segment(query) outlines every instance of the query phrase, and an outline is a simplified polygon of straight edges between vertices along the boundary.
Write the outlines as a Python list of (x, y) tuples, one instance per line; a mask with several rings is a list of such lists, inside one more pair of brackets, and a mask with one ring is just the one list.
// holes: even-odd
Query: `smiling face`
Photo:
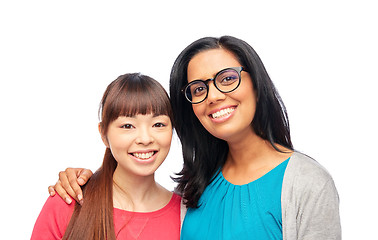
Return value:
[[(242, 70), (241, 75), (241, 82), (239, 87), (231, 93), (223, 93), (216, 89), (213, 83), (209, 83), (209, 90), (208, 97), (201, 103), (192, 105), (195, 114), (206, 130), (216, 137), (229, 142), (242, 140), (248, 134), (254, 134), (251, 124), (254, 117), (256, 106), (256, 96), (250, 75), (246, 72)], [(205, 80), (211, 78), (222, 69), (233, 67), (238, 67), (243, 66), (238, 61), (234, 54), (229, 51), (222, 49), (211, 49), (199, 53), (192, 58), (188, 65), (187, 78), (189, 82), (200, 79)]]
[(118, 175), (134, 177), (140, 177), (151, 176), (163, 162), (169, 152), (172, 136), (172, 125), (169, 117), (165, 115), (154, 116), (153, 114), (147, 114), (145, 115), (137, 114), (131, 117), (120, 116), (109, 124), (106, 136), (103, 136), (102, 138), (106, 146), (110, 148), (113, 155), (118, 164), (116, 169), (114, 175)]

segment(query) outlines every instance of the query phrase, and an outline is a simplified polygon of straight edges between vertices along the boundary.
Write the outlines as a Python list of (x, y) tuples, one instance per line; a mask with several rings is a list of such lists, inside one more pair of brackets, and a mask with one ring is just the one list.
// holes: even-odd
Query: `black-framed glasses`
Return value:
[(220, 71), (216, 74), (214, 78), (209, 79), (205, 80), (196, 80), (192, 81), (184, 86), (181, 90), (185, 96), (188, 101), (193, 104), (197, 104), (203, 102), (207, 98), (209, 90), (209, 81), (213, 81), (214, 85), (220, 92), (224, 93), (228, 93), (233, 91), (239, 87), (241, 80), (241, 71), (244, 71), (243, 67), (230, 67), (232, 68), (227, 68)]

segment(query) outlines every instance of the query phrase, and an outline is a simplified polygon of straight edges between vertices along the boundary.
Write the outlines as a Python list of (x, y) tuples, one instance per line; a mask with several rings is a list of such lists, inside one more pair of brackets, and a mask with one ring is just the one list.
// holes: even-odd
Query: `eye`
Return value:
[(152, 126), (155, 127), (159, 127), (157, 128), (164, 127), (166, 126), (166, 124), (159, 122), (157, 123), (156, 123)]
[(239, 73), (232, 69), (229, 69), (222, 72), (216, 77), (216, 81), (218, 85), (226, 86), (231, 85), (239, 81)]
[(227, 75), (223, 77), (220, 81), (221, 85), (228, 85), (232, 84), (239, 79), (239, 77), (235, 75)]
[(136, 128), (131, 124), (125, 124), (121, 126), (121, 128), (128, 129)]
[(206, 88), (202, 86), (198, 87), (196, 87), (193, 91), (193, 95), (198, 96), (204, 94), (206, 92)]
[(194, 81), (190, 86), (190, 92), (192, 96), (200, 96), (204, 94), (206, 94), (207, 88), (206, 84), (201, 81)]

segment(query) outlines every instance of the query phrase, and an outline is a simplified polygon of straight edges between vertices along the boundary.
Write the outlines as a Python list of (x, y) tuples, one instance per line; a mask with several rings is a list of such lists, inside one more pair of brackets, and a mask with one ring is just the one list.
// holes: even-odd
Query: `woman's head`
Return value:
[[(262, 62), (257, 54), (251, 46), (242, 40), (229, 36), (224, 36), (220, 38), (205, 37), (196, 41), (183, 50), (176, 60), (172, 69), (170, 83), (170, 91), (172, 106), (174, 111), (177, 124), (176, 129), (179, 135), (187, 126), (195, 126), (195, 129), (199, 128), (199, 122), (214, 136), (227, 141), (222, 135), (218, 135), (217, 131), (210, 129), (211, 125), (205, 123), (205, 118), (199, 114), (197, 110), (214, 100), (211, 97), (211, 89), (215, 89), (212, 93), (229, 97), (235, 96), (239, 91), (244, 91), (248, 88), (250, 96), (254, 101), (250, 108), (250, 113), (253, 115), (250, 123), (254, 132), (264, 139), (268, 140), (272, 143), (277, 143), (285, 146), (291, 148), (288, 123), (285, 109), (280, 97), (268, 75)], [(228, 67), (244, 67), (241, 73), (241, 86), (232, 92), (228, 93), (221, 93), (213, 87), (209, 86), (209, 97), (201, 103), (197, 104), (190, 104), (180, 90), (189, 82), (199, 78), (203, 80), (214, 77), (217, 72)], [(245, 86), (248, 82), (252, 85)]]
[[(229, 143), (238, 141), (248, 135), (254, 132), (250, 126), (255, 114), (256, 104), (256, 96), (252, 81), (249, 75), (243, 68), (233, 53), (221, 48), (203, 51), (197, 54), (191, 59), (188, 65), (187, 75), (188, 81), (187, 93), (191, 96), (195, 96), (195, 100), (199, 96), (203, 101), (192, 105), (193, 112), (206, 130), (214, 136)], [(213, 80), (208, 80), (204, 83), (202, 79), (215, 79)]]
[(126, 74), (119, 77), (108, 86), (103, 96), (100, 109), (101, 121), (99, 125), (99, 129), (105, 145), (110, 149), (112, 154), (118, 165), (115, 175), (121, 172), (127, 171), (128, 175), (135, 174), (139, 176), (147, 176), (152, 175), (164, 160), (168, 154), (171, 142), (172, 134), (172, 112), (168, 95), (162, 86), (156, 81), (150, 77), (139, 74)]
[[(244, 134), (252, 132), (263, 139), (268, 140), (279, 152), (276, 143), (292, 150), (289, 127), (286, 111), (284, 106), (258, 55), (251, 46), (242, 40), (229, 36), (224, 36), (219, 38), (207, 37), (197, 40), (184, 49), (177, 58), (172, 68), (170, 79), (170, 95), (175, 121), (175, 129), (181, 141), (183, 150), (184, 166), (177, 179), (178, 185), (178, 191), (182, 191), (189, 207), (196, 207), (199, 199), (205, 188), (210, 183), (212, 178), (225, 163), (229, 149), (227, 144), (242, 139)], [(214, 86), (214, 81), (207, 81), (208, 91), (207, 99), (197, 104), (191, 104), (181, 90), (190, 82), (197, 80), (207, 80), (222, 75), (224, 68), (231, 68), (235, 70), (230, 77), (237, 80), (240, 75), (240, 85), (235, 85), (229, 88), (225, 86), (217, 89)], [(189, 95), (189, 100), (199, 101), (203, 99), (192, 99)]]

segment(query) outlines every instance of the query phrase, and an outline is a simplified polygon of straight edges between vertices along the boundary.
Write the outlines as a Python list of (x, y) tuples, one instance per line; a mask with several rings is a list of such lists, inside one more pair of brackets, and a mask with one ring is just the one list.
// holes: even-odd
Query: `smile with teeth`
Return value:
[(224, 109), (221, 110), (211, 114), (211, 117), (215, 119), (218, 118), (224, 117), (224, 116), (228, 115), (236, 109), (233, 107)]
[(140, 159), (148, 159), (152, 157), (155, 153), (153, 150), (152, 152), (144, 153), (132, 153), (133, 156)]

